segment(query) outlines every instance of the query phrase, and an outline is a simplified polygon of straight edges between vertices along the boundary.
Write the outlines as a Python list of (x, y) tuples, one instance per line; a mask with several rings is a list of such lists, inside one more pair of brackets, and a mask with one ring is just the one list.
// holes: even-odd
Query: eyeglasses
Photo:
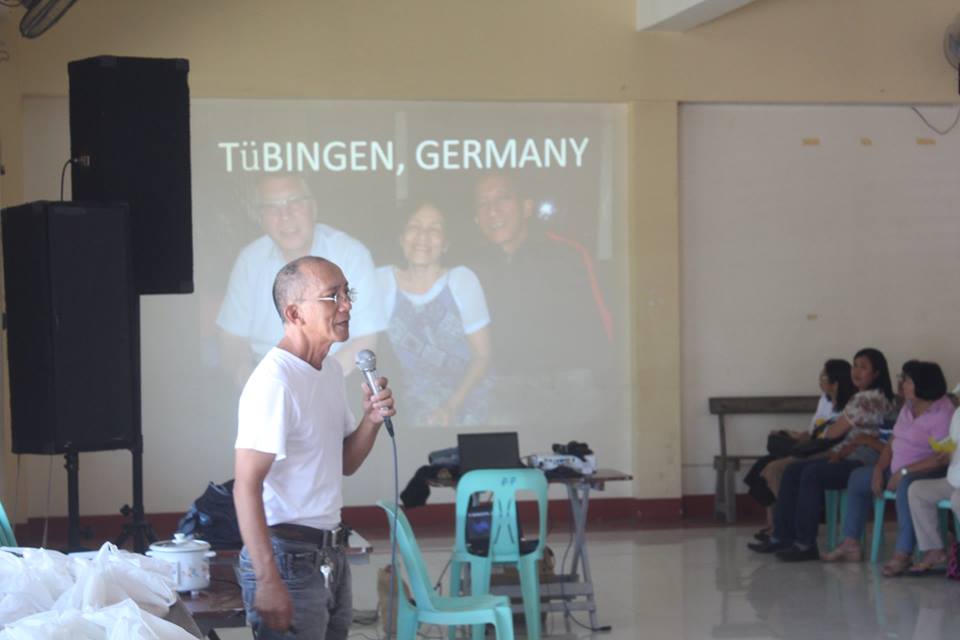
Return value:
[(279, 219), (285, 212), (289, 215), (296, 214), (303, 214), (309, 209), (309, 205), (312, 200), (311, 196), (301, 195), (295, 195), (284, 199), (269, 202), (257, 203), (256, 208), (259, 215), (264, 218), (275, 219)]
[(321, 297), (301, 300), (302, 301), (329, 301), (333, 302), (338, 306), (347, 303), (355, 304), (357, 297), (357, 291), (351, 287), (341, 292), (339, 291), (330, 296)]

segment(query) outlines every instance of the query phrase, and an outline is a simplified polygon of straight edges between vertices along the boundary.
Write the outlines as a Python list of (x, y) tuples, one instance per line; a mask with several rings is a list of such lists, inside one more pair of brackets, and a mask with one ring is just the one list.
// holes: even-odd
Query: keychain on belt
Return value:
[(333, 573), (333, 568), (328, 559), (325, 556), (320, 567), (320, 571), (324, 578), (325, 583), (325, 587), (328, 591), (330, 588), (330, 580)]

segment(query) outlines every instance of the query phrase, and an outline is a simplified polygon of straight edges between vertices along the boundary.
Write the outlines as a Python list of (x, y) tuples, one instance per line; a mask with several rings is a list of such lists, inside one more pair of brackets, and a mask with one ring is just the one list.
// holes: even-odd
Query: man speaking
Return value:
[(342, 504), (342, 476), (353, 474), (369, 454), (385, 417), (394, 415), (394, 401), (385, 379), (379, 379), (380, 392), (374, 395), (364, 383), (363, 417), (357, 425), (348, 406), (341, 364), (328, 355), (333, 344), (348, 340), (352, 297), (348, 282), (338, 266), (322, 258), (308, 256), (291, 261), (278, 272), (273, 287), (274, 303), (283, 323), (283, 338), (264, 356), (247, 381), (240, 398), (236, 447), (234, 497), (244, 548), (240, 556), (240, 576), (246, 613), (258, 639), (282, 638), (293, 629), (298, 639), (346, 639), (351, 622), (352, 598), (349, 566), (344, 552), (345, 534), (339, 523)]

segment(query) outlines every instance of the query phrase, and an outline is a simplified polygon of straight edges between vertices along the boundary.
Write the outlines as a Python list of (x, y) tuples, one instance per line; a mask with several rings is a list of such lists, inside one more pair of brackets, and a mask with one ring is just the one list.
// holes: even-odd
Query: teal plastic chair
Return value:
[(871, 543), (870, 562), (876, 564), (879, 558), (879, 553), (883, 540), (883, 531), (885, 504), (887, 500), (896, 500), (896, 494), (890, 491), (884, 491), (883, 496), (875, 499), (874, 504), (874, 522), (873, 533)]
[(1, 502), (0, 504), (0, 546), (14, 547), (18, 546), (15, 538), (14, 533), (5, 511)]
[[(834, 549), (840, 541), (840, 532), (843, 527), (847, 505), (847, 491), (845, 490), (825, 490), (825, 497), (826, 527), (826, 541), (828, 550)], [(864, 531), (860, 540), (861, 547), (865, 546), (866, 531)]]
[(826, 545), (828, 550), (833, 550), (839, 542), (838, 537), (838, 531), (843, 527), (843, 518), (846, 511), (847, 495), (846, 490), (826, 490), (825, 495), (826, 535)]
[(412, 604), (403, 594), (398, 576), (394, 575), (396, 594), (394, 606), (398, 616), (396, 634), (397, 640), (416, 640), (419, 624), (448, 625), (452, 631), (455, 625), (476, 625), (493, 624), (498, 640), (514, 640), (512, 613), (507, 596), (477, 595), (462, 597), (441, 597), (433, 589), (419, 547), (409, 523), (403, 513), (392, 503), (377, 501), (378, 505), (386, 512), (391, 531), (391, 537), (395, 537), (410, 584), (414, 599)]
[[(951, 501), (947, 498), (938, 502), (938, 512), (939, 526), (941, 535), (941, 539), (946, 545), (947, 539), (948, 518), (952, 511)], [(954, 513), (954, 531), (958, 540), (960, 540), (960, 515)]]
[[(876, 564), (879, 558), (879, 553), (883, 543), (883, 536), (884, 512), (886, 501), (896, 501), (896, 493), (889, 491), (885, 491), (882, 498), (876, 498), (874, 502), (874, 524), (871, 545), (870, 562)], [(938, 503), (938, 519), (941, 538), (945, 543), (947, 531), (947, 513), (943, 509), (950, 510), (950, 500), (943, 500)], [(915, 551), (917, 558), (921, 555), (918, 547)], [(957, 524), (960, 533), (960, 519), (958, 519)]]
[[(489, 593), (492, 564), (516, 564), (519, 573), (526, 624), (526, 636), (531, 640), (540, 640), (540, 589), (537, 561), (542, 558), (546, 534), (548, 482), (540, 469), (483, 469), (469, 472), (460, 478), (457, 485), (455, 542), (451, 562), (451, 595), (460, 593), (461, 572), (464, 564), (470, 564), (471, 593), (476, 595)], [(491, 493), (492, 512), (489, 547), (487, 555), (480, 555), (468, 547), (466, 539), (467, 513), (473, 496), (478, 493)], [(528, 491), (534, 494), (538, 508), (538, 527), (536, 540), (521, 542), (517, 516), (517, 491)], [(473, 640), (482, 640), (482, 629), (474, 627)]]

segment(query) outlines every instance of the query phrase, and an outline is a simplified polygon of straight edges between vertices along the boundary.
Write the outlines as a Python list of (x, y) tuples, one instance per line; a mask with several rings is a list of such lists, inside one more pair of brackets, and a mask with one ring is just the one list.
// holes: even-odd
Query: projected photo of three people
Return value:
[[(301, 174), (262, 174), (253, 178), (252, 213), (264, 234), (241, 250), (234, 263), (216, 322), (220, 331), (220, 363), (240, 387), (261, 357), (281, 338), (282, 328), (272, 304), (271, 286), (282, 265), (305, 254), (323, 257), (340, 266), (356, 296), (351, 315), (350, 340), (332, 352), (347, 375), (354, 370), (354, 355), (362, 349), (376, 349), (403, 405), (403, 423), (408, 426), (521, 425), (532, 420), (579, 422), (600, 417), (599, 385), (608, 384), (613, 324), (591, 254), (579, 240), (559, 234), (538, 218), (535, 201), (522, 192), (509, 172), (489, 172), (478, 176), (460, 204), (408, 197), (395, 219), (396, 264), (384, 264), (361, 241), (324, 222), (323, 196), (317, 197)], [(473, 251), (453, 246), (457, 242), (474, 247)], [(556, 398), (576, 398), (576, 402), (558, 403)]]

